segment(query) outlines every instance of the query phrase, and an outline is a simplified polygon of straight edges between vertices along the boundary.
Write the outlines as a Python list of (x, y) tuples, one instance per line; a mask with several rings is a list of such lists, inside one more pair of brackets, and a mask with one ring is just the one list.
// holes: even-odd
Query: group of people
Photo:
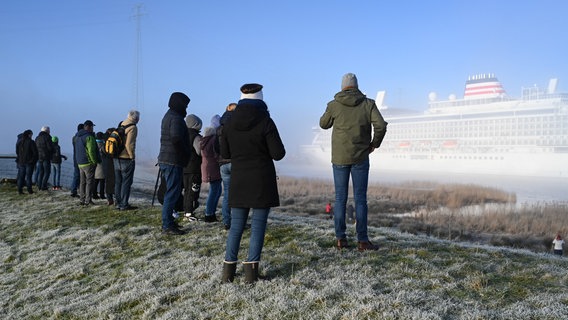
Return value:
[[(240, 88), (241, 96), (239, 102), (229, 104), (222, 116), (215, 115), (201, 136), (202, 120), (194, 114), (186, 114), (191, 99), (181, 91), (172, 93), (168, 102), (168, 109), (162, 119), (158, 160), (160, 176), (165, 187), (162, 204), (162, 233), (166, 235), (182, 235), (187, 233), (175, 220), (176, 209), (182, 201), (185, 218), (194, 222), (202, 183), (209, 183), (204, 219), (207, 223), (217, 221), (216, 207), (223, 191), (222, 221), (228, 231), (221, 282), (234, 282), (241, 240), (251, 211), (251, 229), (248, 255), (243, 264), (245, 283), (253, 283), (258, 280), (258, 272), (270, 208), (280, 206), (274, 162), (282, 159), (286, 152), (277, 128), (263, 99), (263, 85), (249, 82)], [(335, 191), (335, 209), (328, 202), (325, 212), (334, 218), (335, 246), (339, 251), (351, 247), (347, 237), (346, 216), (356, 223), (357, 251), (379, 250), (378, 246), (370, 241), (367, 229), (367, 195), (369, 168), (369, 154), (380, 147), (386, 133), (387, 125), (373, 100), (366, 97), (359, 89), (356, 74), (348, 73), (342, 77), (341, 89), (328, 104), (320, 120), (320, 128), (325, 129), (333, 128), (331, 159)], [(108, 177), (114, 177), (114, 194), (117, 209), (130, 210), (129, 198), (135, 167), (135, 150), (139, 112), (133, 109), (119, 126), (125, 127), (126, 146), (119, 156), (110, 160), (100, 146), (115, 128), (110, 128), (97, 138), (93, 133), (94, 122), (88, 120), (78, 126), (78, 132), (73, 138), (74, 161), (79, 175), (81, 205), (92, 204), (97, 164), (107, 162), (113, 166), (114, 175), (107, 175), (106, 197), (111, 205), (113, 196)], [(23, 193), (24, 180), (31, 194), (31, 176), (37, 162), (38, 169), (38, 190), (45, 190), (49, 173), (49, 162), (57, 152), (57, 137), (49, 137), (49, 127), (44, 127), (34, 143), (31, 129), (19, 135), (17, 144), (18, 164), (18, 192)], [(563, 241), (559, 234), (554, 241), (555, 254), (562, 254)], [(352, 180), (355, 208), (347, 204), (350, 178)], [(77, 191), (75, 180), (71, 192)]]
[[(190, 98), (182, 92), (175, 92), (171, 94), (168, 105), (169, 109), (162, 119), (160, 145), (158, 160), (162, 179), (166, 184), (162, 210), (162, 233), (170, 235), (181, 235), (187, 233), (177, 225), (172, 215), (183, 188), (184, 196), (188, 198), (185, 205), (186, 215), (192, 216), (191, 210), (195, 208), (196, 196), (187, 194), (200, 187), (199, 182), (206, 182), (210, 184), (205, 211), (205, 220), (215, 219), (215, 209), (224, 186), (223, 212), (223, 222), (229, 231), (227, 238), (225, 259), (223, 265), (223, 282), (233, 281), (236, 271), (238, 253), (243, 232), (247, 224), (248, 217), (252, 210), (251, 225), (251, 236), (248, 257), (244, 263), (245, 282), (252, 283), (258, 279), (258, 267), (270, 208), (279, 206), (279, 200), (274, 162), (282, 159), (285, 155), (285, 149), (276, 126), (263, 99), (262, 84), (251, 83), (241, 86), (241, 99), (236, 103), (229, 104), (223, 116), (213, 116), (211, 127), (206, 128), (203, 137), (199, 135), (200, 123), (199, 118), (193, 114), (187, 115)], [(196, 167), (201, 160), (201, 172)], [(201, 181), (196, 177), (201, 174)]]
[[(236, 272), (240, 243), (251, 211), (251, 229), (248, 255), (243, 264), (245, 283), (252, 283), (258, 280), (258, 271), (270, 208), (280, 206), (274, 162), (282, 159), (286, 152), (277, 128), (263, 99), (263, 86), (256, 83), (247, 83), (240, 88), (241, 96), (239, 102), (230, 104), (222, 116), (215, 115), (201, 136), (202, 120), (194, 114), (186, 114), (191, 99), (183, 92), (173, 92), (169, 98), (168, 109), (162, 120), (158, 161), (162, 181), (165, 185), (162, 210), (162, 233), (168, 235), (182, 235), (187, 232), (175, 222), (174, 214), (181, 199), (186, 219), (194, 219), (202, 183), (209, 183), (209, 190), (205, 210), (205, 222), (216, 221), (216, 208), (223, 189), (224, 193), (222, 211), (224, 225), (228, 230), (221, 282), (233, 282)], [(335, 189), (335, 208), (328, 207), (329, 214), (333, 214), (337, 250), (349, 247), (346, 231), (346, 209), (349, 179), (353, 180), (357, 244), (358, 251), (378, 250), (378, 246), (371, 242), (367, 233), (367, 193), (369, 166), (369, 154), (379, 147), (386, 133), (387, 125), (373, 100), (368, 98), (359, 90), (356, 75), (349, 73), (342, 77), (341, 89), (328, 104), (325, 112), (320, 119), (321, 129), (333, 128), (331, 158)], [(96, 165), (104, 154), (97, 151), (92, 121), (86, 121), (74, 137), (74, 159), (80, 172), (80, 200), (83, 205), (90, 205)], [(127, 147), (119, 158), (113, 159), (115, 174), (115, 194), (118, 207), (124, 210), (130, 207), (128, 203), (129, 188), (118, 187), (125, 181), (131, 184), (134, 167), (134, 147), (128, 147), (129, 142), (135, 141), (137, 131), (135, 126), (126, 130)], [(139, 113), (130, 111), (127, 122), (138, 123)]]
[[(115, 205), (117, 210), (131, 210), (136, 208), (129, 204), (130, 191), (133, 181), (135, 165), (135, 153), (137, 133), (137, 124), (140, 117), (139, 111), (131, 110), (124, 121), (120, 122), (118, 126), (124, 128), (124, 149), (117, 155), (113, 157), (105, 152), (105, 141), (116, 128), (110, 128), (103, 132), (94, 133), (95, 125), (91, 119), (77, 125), (77, 133), (72, 137), (74, 172), (71, 187), (71, 196), (79, 198), (81, 206), (94, 205), (93, 199), (106, 199), (109, 205)], [(34, 141), (32, 131), (28, 129), (19, 135), (16, 145), (16, 160), (18, 168), (17, 183), (18, 193), (24, 194), (23, 190), (25, 185), (29, 194), (33, 194), (32, 181), (33, 172), (36, 171), (37, 175), (36, 183), (38, 190), (48, 190), (48, 180), (53, 166), (53, 190), (61, 190), (61, 163), (68, 158), (61, 154), (58, 137), (50, 135), (50, 130), (49, 126), (44, 126)]]
[(61, 154), (61, 149), (58, 143), (58, 136), (50, 136), (50, 126), (43, 126), (34, 141), (33, 136), (33, 131), (29, 129), (18, 135), (16, 145), (16, 161), (18, 169), (17, 180), (17, 188), (19, 194), (24, 194), (24, 187), (26, 187), (28, 193), (33, 194), (34, 192), (32, 187), (35, 181), (38, 191), (43, 191), (48, 190), (48, 184), (50, 176), (53, 170), (53, 182), (52, 186), (53, 190), (60, 190), (61, 166), (63, 160), (67, 160), (66, 156)]
[[(169, 109), (162, 119), (160, 145), (158, 160), (162, 179), (166, 184), (162, 210), (162, 233), (170, 235), (181, 235), (187, 233), (174, 221), (173, 214), (183, 188), (186, 216), (192, 217), (197, 197), (190, 192), (199, 189), (197, 162), (201, 161), (201, 181), (210, 183), (210, 193), (207, 201), (206, 216), (212, 216), (209, 207), (217, 204), (223, 182), (228, 214), (223, 210), (223, 221), (229, 230), (222, 273), (222, 282), (233, 282), (236, 272), (240, 243), (249, 215), (252, 210), (251, 229), (248, 255), (243, 264), (245, 283), (252, 283), (258, 280), (258, 270), (270, 208), (280, 206), (274, 162), (285, 157), (285, 149), (276, 126), (263, 99), (263, 85), (250, 83), (240, 87), (241, 97), (238, 103), (229, 105), (223, 117), (212, 119), (212, 124), (202, 137), (198, 134), (202, 124), (197, 116), (186, 113), (191, 98), (180, 92), (171, 93), (168, 105)], [(320, 120), (320, 126), (324, 129), (334, 128), (332, 135), (332, 162), (335, 190), (335, 211), (328, 203), (327, 212), (333, 214), (337, 249), (349, 248), (346, 232), (346, 209), (349, 179), (353, 180), (356, 219), (357, 247), (359, 251), (378, 250), (378, 246), (370, 241), (367, 232), (367, 195), (369, 164), (369, 154), (379, 147), (386, 133), (387, 125), (373, 100), (368, 98), (359, 90), (356, 75), (349, 73), (342, 77), (341, 89), (329, 103)], [(220, 154), (215, 154), (217, 141)], [(211, 166), (215, 171), (202, 170)], [(218, 128), (213, 124), (218, 119)], [(217, 161), (211, 161), (211, 154)]]

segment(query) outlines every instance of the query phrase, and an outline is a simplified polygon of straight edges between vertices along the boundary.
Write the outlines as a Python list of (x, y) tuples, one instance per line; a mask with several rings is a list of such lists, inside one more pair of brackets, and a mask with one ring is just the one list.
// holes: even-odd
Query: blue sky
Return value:
[[(523, 86), (546, 85), (550, 78), (559, 77), (559, 90), (568, 92), (568, 43), (566, 39), (568, 2), (563, 0), (519, 1), (340, 1), (131, 1), (124, 0), (78, 1), (5, 0), (0, 8), (0, 125), (3, 138), (0, 143), (0, 154), (13, 153), (17, 134), (31, 128), (36, 135), (43, 125), (49, 125), (60, 139), (63, 151), (68, 154), (77, 123), (90, 119), (96, 123), (95, 131), (103, 131), (124, 119), (129, 109), (135, 107), (141, 112), (138, 148), (139, 157), (155, 160), (159, 147), (159, 126), (172, 91), (184, 91), (191, 99), (188, 111), (201, 117), (206, 127), (214, 114), (222, 114), (227, 103), (239, 100), (239, 86), (250, 81), (264, 84), (264, 96), (290, 155), (295, 153), (298, 145), (311, 142), (311, 126), (317, 126), (326, 104), (340, 88), (341, 76), (348, 71), (357, 74), (361, 90), (374, 99), (377, 90), (387, 90), (386, 103), (391, 108), (426, 109), (428, 92), (435, 91), (441, 99), (451, 94), (463, 95), (464, 82), (470, 74), (495, 73), (511, 96), (519, 96)], [(136, 50), (137, 24), (133, 16), (138, 3), (142, 5), (140, 52)], [(140, 54), (139, 103), (136, 107), (136, 52)]]

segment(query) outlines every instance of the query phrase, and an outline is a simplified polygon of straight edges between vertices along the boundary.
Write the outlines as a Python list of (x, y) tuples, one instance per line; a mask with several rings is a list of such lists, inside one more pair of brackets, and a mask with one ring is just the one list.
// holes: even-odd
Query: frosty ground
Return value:
[[(161, 236), (160, 231), (160, 206), (151, 207), (149, 198), (139, 196), (132, 201), (141, 209), (121, 213), (104, 205), (82, 208), (67, 193), (52, 191), (20, 196), (11, 184), (0, 185), (0, 260), (0, 317), (8, 319), (340, 319), (561, 319), (568, 313), (568, 260), (548, 254), (539, 254), (528, 251), (445, 241), (402, 233), (390, 228), (370, 228), (371, 239), (382, 247), (378, 252), (337, 251), (334, 246), (332, 221), (315, 218), (294, 216), (274, 210), (270, 217), (261, 264), (261, 276), (268, 278), (252, 286), (243, 284), (240, 267), (234, 284), (219, 284), (227, 232), (218, 224), (197, 223), (188, 225), (189, 233), (184, 236)], [(240, 255), (245, 258), (248, 235), (246, 231)], [(354, 229), (350, 225), (349, 234), (353, 241)]]

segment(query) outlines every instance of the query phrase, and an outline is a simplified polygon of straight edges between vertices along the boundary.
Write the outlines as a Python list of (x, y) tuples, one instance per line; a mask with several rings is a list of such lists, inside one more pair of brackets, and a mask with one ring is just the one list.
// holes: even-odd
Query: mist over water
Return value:
[[(497, 175), (482, 175), (414, 172), (379, 170), (370, 173), (369, 178), (371, 183), (397, 184), (412, 181), (428, 181), (440, 183), (457, 184), (472, 184), (499, 189), (507, 192), (516, 194), (518, 204), (528, 203), (527, 204), (542, 202), (568, 202), (568, 178), (555, 178)], [(288, 176), (300, 178), (307, 178), (328, 179), (333, 182), (333, 176), (331, 163), (328, 165), (310, 165), (300, 164), (283, 161), (276, 164), (277, 172), (280, 176)]]
[[(441, 173), (427, 173), (396, 171), (383, 171), (379, 170), (370, 173), (370, 183), (387, 184), (398, 184), (408, 182), (428, 181), (440, 183), (457, 184), (471, 184), (494, 188), (516, 194), (518, 204), (529, 204), (541, 202), (568, 202), (568, 178), (560, 178), (526, 177), (518, 176), (453, 174)], [(333, 181), (331, 162), (327, 165), (311, 165), (290, 161), (283, 160), (275, 162), (276, 171), (278, 176), (299, 178), (318, 179)], [(141, 162), (136, 163), (135, 178), (135, 185), (153, 189), (158, 173), (158, 168), (150, 162)], [(16, 178), (17, 168), (14, 159), (0, 159), (0, 178)], [(73, 173), (72, 162), (63, 160), (61, 180), (63, 186), (67, 188), (70, 186)], [(50, 175), (50, 184), (53, 179)], [(333, 190), (329, 190), (332, 195)]]

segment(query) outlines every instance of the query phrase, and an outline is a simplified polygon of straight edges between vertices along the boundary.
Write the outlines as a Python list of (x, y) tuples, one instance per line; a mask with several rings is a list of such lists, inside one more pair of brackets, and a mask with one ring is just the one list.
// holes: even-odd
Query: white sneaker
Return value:
[(190, 222), (196, 222), (199, 220), (191, 213), (185, 213), (185, 216), (184, 220)]
[(179, 217), (179, 213), (175, 211), (173, 211), (172, 215), (174, 219), (180, 218)]

